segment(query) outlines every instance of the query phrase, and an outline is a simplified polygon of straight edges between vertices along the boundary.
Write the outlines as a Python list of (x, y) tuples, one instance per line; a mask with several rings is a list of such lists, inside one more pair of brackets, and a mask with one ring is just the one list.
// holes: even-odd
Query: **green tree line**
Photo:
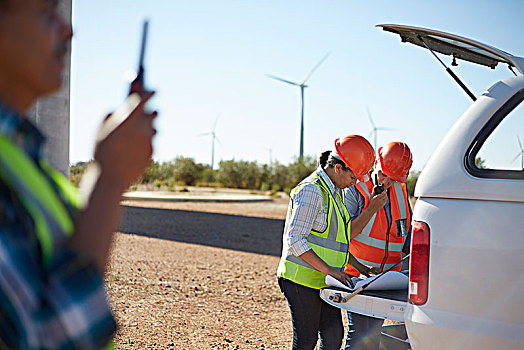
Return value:
[[(152, 184), (159, 188), (163, 187), (174, 190), (174, 186), (204, 186), (234, 188), (267, 191), (283, 191), (287, 193), (303, 179), (315, 170), (318, 165), (318, 159), (311, 156), (306, 156), (301, 159), (296, 158), (290, 163), (286, 165), (276, 162), (270, 165), (266, 164), (259, 164), (255, 161), (233, 160), (227, 160), (219, 162), (218, 169), (212, 169), (208, 166), (195, 162), (193, 158), (178, 156), (174, 160), (165, 162), (153, 161), (151, 165), (137, 181), (133, 187), (140, 185)], [(80, 162), (71, 166), (70, 175), (72, 182), (78, 185), (88, 163)], [(408, 177), (407, 186), (411, 197), (420, 171), (412, 171)]]

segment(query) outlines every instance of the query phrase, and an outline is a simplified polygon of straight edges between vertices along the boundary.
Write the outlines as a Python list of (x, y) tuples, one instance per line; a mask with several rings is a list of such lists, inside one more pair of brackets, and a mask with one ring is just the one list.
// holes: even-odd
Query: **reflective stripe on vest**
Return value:
[[(320, 237), (310, 234), (307, 239), (309, 243), (328, 249), (346, 254), (347, 254), (348, 250), (348, 244), (334, 241)], [(294, 255), (289, 252), (286, 258), (287, 260), (310, 269), (315, 269), (313, 267), (301, 258)], [(340, 269), (340, 266), (332, 266), (328, 264), (330, 266), (336, 269)], [(332, 231), (336, 233), (337, 231), (333, 230), (329, 232), (328, 238)]]
[[(290, 192), (293, 199), (293, 194), (302, 186), (306, 184), (314, 184), (321, 190), (324, 204), (326, 200), (328, 205), (327, 224), (327, 229), (323, 232), (317, 232), (312, 230), (306, 239), (316, 254), (327, 264), (335, 269), (342, 270), (347, 262), (348, 254), (348, 249), (349, 225), (344, 221), (344, 217), (349, 218), (349, 214), (344, 204), (343, 199), (339, 192), (337, 197), (342, 205), (342, 212), (330, 193), (329, 189), (322, 179), (315, 173), (304, 180)], [(324, 281), (325, 275), (320, 272), (301, 258), (293, 255), (289, 252), (284, 243), (283, 254), (279, 267), (278, 275), (294, 282), (300, 284), (313, 288), (321, 288), (326, 286)], [(291, 205), (286, 221), (285, 233), (287, 231), (292, 212)]]
[(395, 182), (393, 186), (394, 186), (395, 194), (397, 199), (398, 207), (400, 215), (400, 219), (404, 219), (403, 220), (407, 219), (407, 207), (406, 202), (404, 199), (403, 193), (402, 184), (398, 182)]
[[(73, 231), (73, 223), (70, 215), (57, 195), (55, 190), (30, 158), (11, 141), (0, 134), (0, 177), (5, 183), (18, 197), (34, 221), (36, 234), (39, 240), (42, 252), (42, 256), (45, 266), (49, 265), (53, 252), (53, 237), (57, 235), (71, 235)], [(78, 205), (78, 200), (74, 199), (76, 191), (71, 183), (62, 175), (54, 170), (48, 174), (55, 180), (65, 197), (74, 205)], [(47, 173), (51, 167), (42, 161), (42, 167)]]
[[(288, 254), (288, 255), (286, 258), (286, 260), (294, 263), (303, 267), (305, 267), (312, 270), (317, 270), (303, 259), (292, 254)], [(340, 269), (340, 266), (332, 266), (328, 264), (331, 267), (335, 269)]]
[[(324, 238), (314, 235), (309, 235), (308, 238), (308, 242), (325, 248), (340, 252), (342, 252), (346, 253), (348, 250), (348, 245), (347, 243), (337, 242), (336, 240), (336, 236), (331, 238), (329, 235), (333, 235), (333, 231), (336, 235), (336, 230), (332, 230), (329, 232), (328, 239)], [(333, 238), (334, 240), (331, 239)]]

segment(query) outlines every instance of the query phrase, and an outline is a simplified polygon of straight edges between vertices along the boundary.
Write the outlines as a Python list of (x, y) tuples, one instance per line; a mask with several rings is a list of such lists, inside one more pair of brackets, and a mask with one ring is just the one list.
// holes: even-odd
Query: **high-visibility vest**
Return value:
[[(401, 260), (402, 251), (411, 220), (406, 185), (402, 183), (396, 182), (389, 189), (389, 196), (391, 216), (391, 223), (388, 223), (385, 207), (375, 213), (359, 235), (352, 239), (349, 245), (349, 251), (360, 263), (372, 267), (376, 267), (383, 271), (390, 269)], [(372, 181), (366, 182), (359, 182), (355, 185), (360, 194), (364, 197), (365, 201), (363, 210), (368, 207), (373, 187)], [(344, 272), (354, 276), (359, 276), (360, 274), (355, 268), (348, 264)], [(400, 265), (391, 270), (398, 271), (402, 270)]]
[[(74, 230), (74, 223), (62, 201), (66, 201), (71, 207), (80, 208), (82, 204), (76, 187), (64, 176), (53, 168), (44, 160), (40, 160), (40, 166), (56, 184), (60, 193), (58, 193), (34, 162), (9, 139), (0, 134), (0, 179), (12, 190), (17, 194), (19, 199), (34, 221), (35, 231), (40, 244), (44, 266), (48, 268), (52, 261), (54, 241), (72, 235)], [(111, 339), (103, 349), (112, 350), (117, 349)]]
[(76, 187), (72, 184), (61, 174), (44, 161), (40, 162), (41, 167), (58, 186), (59, 194), (42, 172), (28, 155), (17, 147), (11, 140), (0, 134), (0, 178), (17, 196), (34, 221), (36, 235), (40, 244), (44, 266), (48, 267), (52, 259), (54, 242), (72, 234), (74, 227), (72, 217), (65, 207), (62, 201), (67, 201), (74, 207), (80, 207), (80, 202)]
[[(332, 267), (341, 271), (343, 270), (348, 261), (349, 256), (348, 251), (348, 244), (350, 235), (349, 220), (349, 214), (344, 204), (343, 196), (339, 193), (337, 196), (341, 209), (337, 204), (327, 185), (323, 179), (315, 172), (305, 179), (291, 191), (290, 196), (291, 198), (288, 210), (284, 232), (287, 232), (289, 224), (291, 220), (293, 195), (303, 186), (310, 184), (316, 185), (321, 191), (324, 203), (328, 203), (327, 224), (327, 228), (322, 232), (317, 232), (312, 229), (306, 239), (311, 246), (313, 251), (327, 264)], [(301, 258), (292, 254), (288, 249), (286, 242), (284, 242), (282, 255), (278, 269), (277, 275), (294, 282), (308, 287), (318, 289), (326, 287), (325, 280), (325, 275), (317, 270)]]

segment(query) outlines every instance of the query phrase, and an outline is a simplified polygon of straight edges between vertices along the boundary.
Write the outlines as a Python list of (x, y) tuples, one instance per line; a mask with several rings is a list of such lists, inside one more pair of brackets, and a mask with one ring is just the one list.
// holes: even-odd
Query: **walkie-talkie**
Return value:
[(148, 22), (146, 19), (143, 24), (143, 28), (141, 45), (138, 68), (137, 75), (131, 83), (128, 97), (126, 99), (122, 105), (114, 112), (111, 115), (102, 125), (97, 134), (96, 139), (97, 143), (104, 139), (114, 130), (133, 112), (140, 102), (141, 99), (140, 94), (144, 92), (144, 69), (143, 65), (148, 27)]
[(148, 23), (149, 23), (146, 19), (143, 24), (141, 47), (138, 66), (137, 75), (131, 83), (129, 95), (135, 92), (140, 92), (144, 91), (144, 69), (143, 64), (145, 51), (146, 43), (148, 28)]
[(378, 185), (378, 176), (375, 172), (375, 182), (373, 190), (375, 194), (376, 196), (384, 191), (384, 187), (383, 184)]

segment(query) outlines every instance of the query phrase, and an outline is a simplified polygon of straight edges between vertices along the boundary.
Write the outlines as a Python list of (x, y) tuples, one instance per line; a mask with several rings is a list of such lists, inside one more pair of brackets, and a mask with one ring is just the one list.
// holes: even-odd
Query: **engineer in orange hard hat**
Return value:
[[(374, 160), (374, 150), (370, 143), (360, 135), (350, 135), (334, 141), (334, 149), (322, 153), (319, 159), (319, 167), (310, 175), (299, 183), (290, 193), (290, 201), (283, 236), (283, 251), (277, 273), (279, 286), (287, 300), (290, 309), (293, 327), (293, 349), (314, 349), (320, 334), (321, 349), (340, 349), (344, 333), (341, 310), (325, 302), (320, 298), (319, 289), (326, 287), (325, 280), (326, 275), (330, 275), (345, 284), (351, 283), (350, 276), (343, 272), (348, 262), (358, 264), (350, 257), (348, 244), (350, 239), (350, 217), (344, 203), (343, 189), (354, 185), (357, 180), (366, 181)], [(358, 269), (367, 269), (364, 265)]]
[[(406, 182), (412, 163), (412, 154), (408, 146), (402, 142), (392, 142), (378, 149), (374, 168), (367, 181), (360, 181), (354, 186), (345, 190), (345, 203), (351, 217), (351, 241), (349, 245), (349, 250), (352, 256), (360, 263), (372, 269), (377, 273), (390, 269), (397, 271), (401, 271), (401, 266), (393, 267), (401, 261), (403, 252), (407, 254), (409, 250), (409, 237), (411, 230), (411, 212), (406, 186)], [(381, 327), (384, 320), (348, 312), (348, 320), (351, 320), (346, 337), (345, 349), (379, 349)], [(348, 264), (345, 271), (349, 275), (358, 277), (361, 273)]]

